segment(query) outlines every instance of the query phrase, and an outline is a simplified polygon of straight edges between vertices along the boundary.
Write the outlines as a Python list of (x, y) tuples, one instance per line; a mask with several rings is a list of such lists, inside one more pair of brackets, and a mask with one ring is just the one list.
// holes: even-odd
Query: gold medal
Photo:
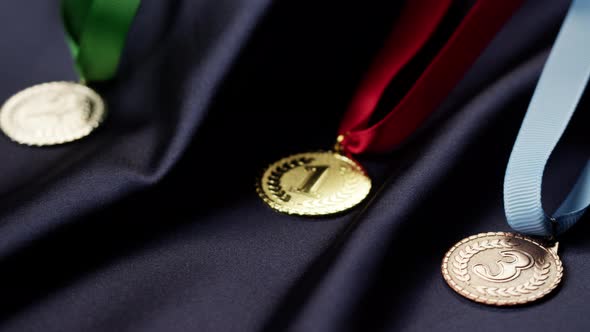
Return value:
[(478, 234), (464, 239), (451, 248), (444, 257), (442, 265), (442, 273), (449, 286), (459, 294), (471, 300), (489, 305), (504, 306), (524, 304), (538, 300), (548, 294), (557, 287), (562, 278), (563, 271), (562, 263), (557, 254), (557, 244), (549, 249), (531, 238), (509, 233), (499, 232)]
[(38, 85), (28, 88), (18, 93), (7, 100), (0, 110), (0, 128), (9, 138), (18, 143), (22, 144), (38, 146), (55, 145), (70, 142), (86, 136), (99, 126), (106, 114), (105, 104), (100, 96), (91, 89), (83, 85), (71, 82), (52, 82)]
[(257, 184), (257, 191), (260, 196), (271, 208), (284, 213), (309, 216), (329, 215), (345, 211), (360, 203), (369, 193), (371, 186), (371, 182), (362, 167), (355, 161), (337, 152), (314, 152), (297, 154), (280, 160), (269, 166), (264, 172)]

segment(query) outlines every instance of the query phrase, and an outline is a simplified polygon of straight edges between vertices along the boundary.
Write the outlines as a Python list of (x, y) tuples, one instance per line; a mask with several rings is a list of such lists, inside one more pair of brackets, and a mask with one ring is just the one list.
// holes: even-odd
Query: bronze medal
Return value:
[(451, 248), (445, 256), (442, 265), (442, 273), (445, 280), (452, 289), (461, 295), (471, 300), (489, 305), (504, 306), (524, 304), (538, 300), (548, 294), (557, 287), (562, 278), (563, 272), (562, 263), (557, 254), (557, 245), (549, 249), (531, 238), (510, 233), (494, 232), (478, 234), (464, 239)]

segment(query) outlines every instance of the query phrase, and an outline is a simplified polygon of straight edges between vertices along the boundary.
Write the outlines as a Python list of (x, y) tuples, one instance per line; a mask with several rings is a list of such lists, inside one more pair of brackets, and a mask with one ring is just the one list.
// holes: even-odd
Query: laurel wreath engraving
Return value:
[[(20, 144), (35, 146), (41, 146), (61, 144), (79, 139), (88, 135), (101, 124), (105, 117), (106, 111), (103, 99), (97, 93), (85, 86), (77, 83), (60, 81), (40, 84), (25, 89), (8, 99), (2, 107), (0, 119), (0, 129), (5, 132), (10, 139)], [(72, 112), (79, 113), (82, 118), (75, 120), (64, 118), (66, 114), (59, 111), (73, 108)], [(46, 108), (48, 99), (55, 99), (55, 105), (45, 112), (39, 113), (40, 108)], [(52, 118), (56, 121), (30, 121), (40, 117)], [(81, 104), (69, 98), (80, 98), (85, 100)]]
[[(360, 177), (356, 176), (344, 176), (345, 180), (341, 190), (321, 199), (307, 200), (301, 203), (307, 207), (329, 207), (335, 205), (340, 205), (344, 201), (348, 200), (355, 192), (360, 181)], [(340, 174), (344, 175), (351, 172), (350, 168), (345, 166), (341, 166), (339, 170)]]
[(550, 267), (550, 263), (546, 263), (541, 259), (540, 259), (534, 263), (534, 275), (525, 283), (517, 286), (507, 287), (501, 287), (499, 288), (495, 287), (477, 286), (475, 287), (477, 291), (483, 294), (494, 296), (502, 296), (504, 297), (526, 295), (537, 290), (542, 286), (549, 277)]
[[(316, 208), (329, 209), (335, 206), (339, 206), (344, 202), (350, 199), (351, 196), (355, 195), (359, 184), (362, 180), (362, 177), (355, 174), (350, 167), (346, 165), (342, 165), (339, 169), (340, 174), (344, 175), (344, 182), (341, 190), (323, 198), (306, 200), (301, 203), (303, 207), (318, 209)], [(278, 199), (284, 202), (290, 201), (292, 197), (281, 185), (281, 177), (286, 173), (295, 168), (308, 165), (314, 161), (314, 158), (299, 157), (285, 162), (275, 167), (271, 172), (267, 181), (268, 188), (271, 194)]]
[(314, 158), (299, 157), (287, 162), (277, 166), (271, 173), (269, 177), (267, 182), (269, 190), (273, 196), (277, 198), (282, 201), (287, 202), (291, 199), (291, 195), (288, 194), (282, 187), (280, 180), (283, 175), (293, 169), (302, 166), (307, 165), (314, 161)]
[[(539, 289), (549, 277), (550, 267), (551, 264), (539, 258), (534, 265), (533, 276), (526, 282), (518, 286), (502, 287), (475, 286), (475, 289), (481, 294), (499, 297), (505, 297), (526, 295)], [(467, 266), (471, 258), (476, 254), (482, 251), (490, 249), (507, 249), (511, 248), (515, 245), (508, 239), (496, 239), (494, 240), (483, 240), (472, 245), (468, 245), (455, 256), (452, 264), (455, 277), (459, 280), (465, 282), (469, 281), (471, 277), (468, 272)]]
[(505, 249), (512, 248), (514, 245), (510, 241), (510, 239), (497, 239), (493, 240), (485, 240), (478, 242), (471, 246), (467, 245), (464, 250), (460, 250), (453, 263), (453, 271), (456, 275), (456, 278), (461, 281), (466, 282), (470, 280), (470, 276), (467, 268), (469, 260), (476, 254), (484, 250), (497, 248), (498, 249)]
[[(557, 254), (556, 245), (549, 248), (531, 238), (512, 233), (500, 232), (488, 232), (474, 235), (463, 239), (447, 251), (441, 266), (443, 277), (450, 287), (459, 294), (473, 301), (490, 305), (501, 306), (510, 306), (528, 303), (539, 299), (553, 291), (559, 284), (563, 276), (563, 268), (562, 263)], [(474, 256), (476, 251), (480, 252), (489, 247), (496, 250), (519, 246), (521, 243), (538, 247), (539, 252), (530, 268), (528, 268), (529, 277), (521, 279), (520, 283), (503, 284), (505, 287), (480, 286), (472, 284), (463, 272), (468, 268), (464, 263), (468, 263), (470, 258)], [(496, 245), (500, 248), (492, 248)]]

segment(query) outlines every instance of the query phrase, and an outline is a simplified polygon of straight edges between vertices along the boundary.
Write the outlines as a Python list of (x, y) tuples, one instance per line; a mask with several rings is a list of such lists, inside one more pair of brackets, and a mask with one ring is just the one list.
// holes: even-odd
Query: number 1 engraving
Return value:
[(325, 174), (329, 167), (330, 166), (317, 165), (319, 166), (305, 166), (304, 170), (305, 169), (307, 173), (307, 176), (299, 187), (295, 189), (296, 192), (306, 194), (314, 194), (317, 190), (318, 187), (321, 182), (321, 180)]

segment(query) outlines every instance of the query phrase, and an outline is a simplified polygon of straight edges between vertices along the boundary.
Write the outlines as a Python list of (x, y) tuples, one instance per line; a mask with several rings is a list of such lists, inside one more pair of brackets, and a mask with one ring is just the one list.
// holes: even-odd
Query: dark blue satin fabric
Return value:
[[(42, 149), (19, 146), (0, 136), (0, 331), (465, 331), (548, 330), (587, 331), (590, 327), (588, 274), (590, 270), (590, 220), (586, 217), (560, 240), (567, 275), (562, 287), (546, 301), (518, 308), (500, 309), (475, 304), (451, 292), (440, 275), (439, 265), (446, 250), (459, 239), (477, 232), (509, 230), (503, 216), (502, 187), (504, 169), (516, 134), (548, 51), (570, 1), (564, 0), (529, 0), (504, 29), (438, 111), (405, 145), (387, 156), (362, 156), (376, 187), (363, 206), (341, 216), (310, 220), (276, 213), (263, 205), (254, 190), (254, 179), (266, 164), (290, 153), (331, 147), (339, 120), (356, 87), (395, 20), (400, 1), (342, 2), (247, 0), (145, 0), (133, 26), (117, 80), (94, 87), (109, 101), (110, 113), (105, 125), (83, 141)], [(0, 2), (0, 100), (34, 83), (75, 79), (59, 21), (58, 1), (25, 0)], [(589, 97), (585, 97), (548, 170), (544, 198), (548, 206), (555, 206), (567, 191), (590, 153), (587, 131)]]

